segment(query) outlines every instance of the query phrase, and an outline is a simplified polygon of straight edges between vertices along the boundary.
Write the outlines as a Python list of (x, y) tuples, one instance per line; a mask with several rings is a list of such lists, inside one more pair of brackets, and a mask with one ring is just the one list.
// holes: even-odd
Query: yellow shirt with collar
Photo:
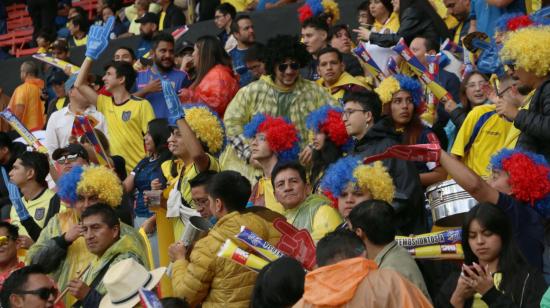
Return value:
[(97, 108), (105, 117), (108, 129), (108, 134), (111, 152), (114, 155), (120, 155), (125, 159), (127, 172), (130, 173), (135, 167), (146, 155), (143, 138), (147, 131), (149, 122), (155, 118), (154, 112), (152, 107), (148, 100), (132, 96), (122, 104), (116, 105), (113, 98), (103, 95), (98, 95)]
[(387, 29), (390, 33), (395, 33), (399, 30), (400, 24), (398, 14), (394, 12), (392, 12), (389, 17), (387, 21), (383, 24), (375, 20), (373, 26), (373, 32), (378, 33), (385, 33)]
[[(451, 151), (452, 154), (462, 157), (462, 162), (477, 174), (484, 178), (488, 178), (492, 171), (488, 169), (492, 155), (504, 147), (505, 142), (512, 122), (507, 121), (495, 113), (495, 105), (490, 105), (483, 105), (473, 108), (467, 116), (463, 124), (458, 133)], [(476, 125), (482, 116), (490, 116), (488, 120), (482, 125), (468, 152), (465, 148), (468, 143)]]
[(346, 72), (343, 72), (340, 76), (336, 83), (328, 87), (324, 85), (324, 80), (325, 79), (321, 78), (316, 81), (315, 82), (320, 86), (327, 90), (331, 96), (337, 101), (341, 102), (343, 104), (342, 100), (345, 93), (344, 85), (354, 85), (362, 87), (366, 89), (371, 90), (371, 88), (365, 80), (357, 78), (353, 76)]
[[(45, 189), (39, 196), (32, 200), (27, 201), (23, 196), (21, 199), (29, 214), (32, 218), (37, 224), (40, 228), (44, 228), (46, 219), (49, 209), (52, 198), (56, 195), (53, 191), (49, 189)], [(28, 236), (26, 229), (21, 223), (14, 206), (12, 206), (10, 214), (11, 223), (19, 228), (19, 234), (22, 235)], [(64, 205), (60, 203), (60, 207), (59, 212), (61, 212), (65, 209)]]

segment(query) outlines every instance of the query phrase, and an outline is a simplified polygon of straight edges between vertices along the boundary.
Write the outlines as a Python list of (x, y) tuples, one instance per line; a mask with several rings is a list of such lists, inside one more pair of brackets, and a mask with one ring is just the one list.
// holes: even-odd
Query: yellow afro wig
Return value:
[(398, 80), (392, 77), (389, 77), (384, 79), (374, 91), (377, 93), (383, 105), (384, 104), (389, 103), (392, 99), (393, 95), (401, 90), (400, 84)]
[(373, 199), (382, 200), (391, 204), (394, 198), (395, 188), (392, 177), (389, 174), (380, 160), (369, 165), (360, 165), (354, 170), (353, 175), (357, 180), (357, 185), (364, 191), (368, 190), (371, 194)]
[(116, 174), (112, 170), (102, 166), (92, 166), (84, 169), (82, 173), (81, 178), (77, 186), (77, 194), (80, 195), (96, 196), (100, 202), (105, 203), (113, 207), (118, 207), (120, 204), (122, 199), (123, 191), (121, 182)]
[(225, 145), (225, 129), (222, 122), (218, 116), (209, 109), (206, 105), (198, 104), (193, 104), (185, 107), (185, 119), (190, 127), (196, 135), (199, 140), (205, 144), (208, 148), (206, 151), (213, 155), (217, 155), (222, 152)]
[(550, 73), (550, 26), (541, 26), (539, 27), (529, 27), (508, 33), (508, 37), (504, 43), (503, 47), (500, 54), (502, 59), (505, 63), (512, 62), (517, 66), (540, 77), (544, 77)]

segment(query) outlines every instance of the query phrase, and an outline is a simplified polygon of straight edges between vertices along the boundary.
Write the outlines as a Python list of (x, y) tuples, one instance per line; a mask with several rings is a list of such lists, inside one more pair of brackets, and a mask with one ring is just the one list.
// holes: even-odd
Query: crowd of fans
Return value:
[[(550, 215), (550, 13), (543, 2), (516, 0), (366, 0), (357, 9), (358, 29), (349, 28), (350, 20), (341, 20), (337, 1), (308, 0), (296, 11), (302, 27), (299, 36), (273, 34), (264, 44), (256, 42), (253, 19), (245, 12), (274, 9), (295, 0), (160, 1), (138, 0), (128, 6), (114, 0), (98, 0), (95, 21), (82, 8), (60, 0), (27, 1), (41, 60), (24, 61), (20, 68), (21, 85), (6, 99), (7, 111), (0, 114), (11, 126), (0, 133), (0, 307), (427, 307), (550, 307), (550, 235), (547, 228)], [(175, 40), (172, 31), (185, 24), (212, 19), (221, 33), (199, 37), (196, 41)], [(133, 35), (141, 37), (137, 48), (118, 47), (101, 77), (90, 72), (113, 39)], [(459, 204), (454, 222), (442, 226), (433, 201), (445, 200), (448, 185), (464, 192), (451, 202)], [(74, 46), (86, 46), (86, 56), (82, 63), (70, 63), (69, 53)], [(435, 238), (428, 248), (420, 238)]]

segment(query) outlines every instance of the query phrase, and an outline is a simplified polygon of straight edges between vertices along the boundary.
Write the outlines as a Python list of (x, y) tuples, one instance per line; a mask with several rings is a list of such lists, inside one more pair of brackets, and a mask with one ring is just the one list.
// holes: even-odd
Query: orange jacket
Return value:
[(418, 288), (391, 269), (378, 269), (376, 263), (363, 257), (357, 257), (319, 268), (306, 275), (304, 293), (302, 299), (293, 308), (362, 307), (368, 308), (373, 307), (418, 308), (433, 307)]
[(190, 103), (203, 102), (215, 111), (216, 111), (221, 118), (223, 118), (226, 108), (239, 89), (238, 79), (230, 68), (226, 66), (218, 64), (211, 68), (198, 85), (192, 88), (184, 89), (180, 90), (180, 99), (182, 103)]

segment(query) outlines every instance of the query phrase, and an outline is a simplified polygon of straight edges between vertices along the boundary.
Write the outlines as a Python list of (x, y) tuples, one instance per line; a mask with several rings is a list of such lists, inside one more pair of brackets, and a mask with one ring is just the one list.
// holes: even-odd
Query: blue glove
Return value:
[(28, 219), (31, 217), (23, 203), (21, 197), (18, 187), (16, 185), (9, 181), (5, 170), (2, 166), (2, 175), (9, 194), (9, 198), (13, 206), (16, 210), (16, 212), (22, 222), (23, 221)]
[(166, 105), (168, 109), (169, 116), (168, 117), (168, 121), (170, 125), (176, 125), (177, 120), (182, 119), (185, 115), (183, 110), (179, 99), (174, 89), (171, 84), (170, 80), (165, 78), (161, 78), (161, 83)]
[(115, 17), (111, 16), (103, 26), (99, 26), (95, 25), (91, 27), (89, 31), (88, 36), (86, 47), (86, 51), (85, 56), (95, 60), (103, 53), (108, 46), (109, 37), (114, 25), (115, 21)]
[(505, 72), (502, 64), (499, 57), (498, 47), (493, 43), (487, 42), (476, 38), (472, 40), (472, 45), (477, 48), (481, 49), (481, 52), (476, 64), (479, 71), (486, 74), (496, 74), (501, 77)]

